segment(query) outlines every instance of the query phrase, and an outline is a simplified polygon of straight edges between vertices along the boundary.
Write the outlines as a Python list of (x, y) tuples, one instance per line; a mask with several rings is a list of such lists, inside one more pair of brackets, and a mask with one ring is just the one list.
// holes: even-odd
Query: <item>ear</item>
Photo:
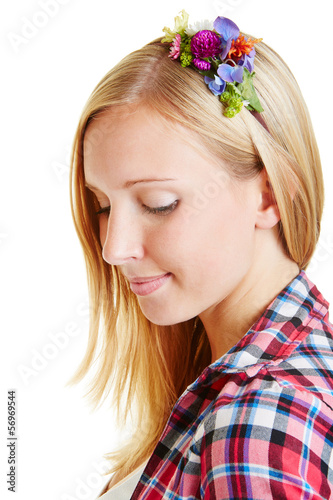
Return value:
[(256, 227), (260, 229), (270, 229), (274, 227), (280, 220), (280, 215), (279, 211), (272, 188), (265, 169), (260, 174), (260, 179), (258, 179), (260, 188), (260, 197), (257, 211), (256, 222)]

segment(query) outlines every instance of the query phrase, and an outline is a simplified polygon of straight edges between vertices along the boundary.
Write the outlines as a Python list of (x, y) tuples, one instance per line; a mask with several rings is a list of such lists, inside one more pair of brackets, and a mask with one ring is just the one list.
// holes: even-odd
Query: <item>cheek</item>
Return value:
[(178, 243), (175, 247), (177, 253), (177, 247), (185, 258), (186, 268), (192, 270), (192, 275), (198, 277), (216, 272), (230, 268), (247, 263), (250, 257), (254, 232), (254, 225), (249, 211), (232, 198), (225, 194), (224, 196), (211, 200), (207, 206), (191, 216), (182, 227), (182, 231), (178, 231)]
[(216, 239), (215, 230), (216, 230), (217, 218), (212, 220), (205, 209), (189, 216), (187, 210), (180, 210), (162, 224), (146, 231), (145, 236), (146, 251), (152, 259), (158, 261), (163, 267), (174, 273), (177, 278), (181, 279), (188, 278), (189, 272), (193, 279), (201, 273), (198, 267), (203, 267), (209, 258), (210, 249), (209, 248)]

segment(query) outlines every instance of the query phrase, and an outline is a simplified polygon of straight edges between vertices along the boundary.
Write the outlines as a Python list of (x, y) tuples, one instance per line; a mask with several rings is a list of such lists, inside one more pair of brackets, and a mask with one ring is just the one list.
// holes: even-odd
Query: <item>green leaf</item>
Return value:
[(233, 97), (242, 96), (240, 91), (235, 83), (236, 82), (229, 82), (226, 84), (226, 88), (225, 90), (229, 92), (232, 98)]
[(244, 68), (243, 77), (243, 82), (238, 85), (238, 89), (240, 92), (243, 99), (249, 101), (249, 103), (252, 108), (260, 113), (260, 112), (264, 111), (261, 105), (255, 90), (253, 83), (253, 79), (254, 73), (251, 74), (246, 68)]
[(208, 70), (210, 71), (200, 71), (198, 72), (204, 76), (207, 76), (213, 79), (214, 79), (216, 73), (212, 70)]

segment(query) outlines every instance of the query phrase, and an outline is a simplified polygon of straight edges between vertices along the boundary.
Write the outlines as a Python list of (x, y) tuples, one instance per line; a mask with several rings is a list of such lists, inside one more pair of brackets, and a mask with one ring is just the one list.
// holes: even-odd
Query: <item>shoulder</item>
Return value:
[[(290, 381), (285, 385), (267, 370), (251, 379), (243, 377), (243, 385), (238, 384), (234, 376), (228, 381), (221, 396), (217, 398), (196, 430), (191, 451), (200, 460), (202, 471), (202, 487), (208, 492), (216, 494), (216, 498), (255, 498), (252, 491), (266, 491), (264, 498), (300, 498), (305, 491), (324, 494), (315, 498), (330, 498), (333, 471), (330, 466), (333, 442), (333, 410), (317, 395), (298, 386)], [(235, 384), (239, 388), (237, 393), (231, 388), (228, 393), (228, 384)]]
[[(313, 370), (309, 366), (307, 371), (289, 365), (288, 368), (272, 369), (263, 368), (255, 377), (251, 378), (240, 374), (236, 374), (228, 380), (222, 391), (207, 410), (197, 430), (196, 437), (218, 430), (220, 435), (232, 436), (232, 427), (242, 427), (242, 433), (247, 428), (246, 436), (253, 435), (256, 428), (261, 429), (260, 439), (265, 433), (270, 440), (272, 430), (283, 425), (286, 431), (292, 432), (293, 428), (309, 425), (309, 420), (314, 421), (319, 419), (327, 424), (321, 430), (325, 435), (327, 431), (333, 432), (333, 409), (331, 405), (332, 395), (333, 373), (321, 375), (320, 370)], [(321, 388), (325, 383), (326, 387)]]

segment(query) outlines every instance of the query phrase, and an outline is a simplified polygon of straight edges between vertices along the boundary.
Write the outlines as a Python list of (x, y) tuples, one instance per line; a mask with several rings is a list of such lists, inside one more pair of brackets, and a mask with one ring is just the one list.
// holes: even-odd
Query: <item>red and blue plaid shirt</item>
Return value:
[(333, 328), (328, 319), (328, 304), (303, 271), (278, 296), (252, 328), (228, 353), (205, 369), (198, 379), (181, 396), (175, 406), (159, 442), (132, 496), (132, 500), (183, 499), (227, 500), (234, 499), (289, 499), (333, 499)]

